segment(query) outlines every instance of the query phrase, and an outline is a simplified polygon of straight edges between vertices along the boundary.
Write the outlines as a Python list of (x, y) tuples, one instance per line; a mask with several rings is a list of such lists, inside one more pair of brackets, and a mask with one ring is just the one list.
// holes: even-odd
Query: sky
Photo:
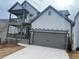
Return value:
[[(41, 12), (49, 5), (52, 5), (55, 9), (60, 10), (69, 10), (69, 11), (71, 15), (68, 17), (72, 20), (74, 20), (74, 18), (76, 14), (79, 10), (79, 0), (26, 0), (31, 4), (35, 7), (35, 8)], [(0, 19), (8, 19), (9, 17), (9, 12), (8, 11), (17, 1), (21, 4), (24, 0), (0, 0)], [(39, 7), (40, 7), (40, 8), (39, 9)]]

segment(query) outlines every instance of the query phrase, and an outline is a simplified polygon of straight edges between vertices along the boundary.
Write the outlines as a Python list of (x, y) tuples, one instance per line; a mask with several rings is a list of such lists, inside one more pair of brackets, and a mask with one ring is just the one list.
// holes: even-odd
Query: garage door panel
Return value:
[(36, 45), (40, 45), (50, 47), (58, 48), (62, 49), (66, 49), (66, 44), (67, 34), (65, 33), (59, 33), (47, 32), (34, 32), (33, 43)]

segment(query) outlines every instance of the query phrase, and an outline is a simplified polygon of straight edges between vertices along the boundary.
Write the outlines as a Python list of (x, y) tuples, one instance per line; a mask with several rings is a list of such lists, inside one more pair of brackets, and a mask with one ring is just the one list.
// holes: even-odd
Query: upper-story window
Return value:
[(30, 18), (31, 17), (34, 15), (30, 14)]
[(48, 11), (48, 15), (51, 16), (51, 11)]
[(26, 7), (28, 5), (25, 4), (24, 6)]

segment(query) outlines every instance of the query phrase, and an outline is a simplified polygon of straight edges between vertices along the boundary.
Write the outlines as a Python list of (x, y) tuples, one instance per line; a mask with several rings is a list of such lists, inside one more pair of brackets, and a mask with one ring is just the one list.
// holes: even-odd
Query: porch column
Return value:
[(20, 33), (20, 38), (22, 41), (22, 34), (24, 26), (23, 23), (24, 25), (25, 19), (25, 9), (23, 12), (23, 17), (20, 29), (21, 35)]
[(8, 38), (9, 28), (10, 24), (9, 24), (11, 19), (11, 15), (13, 14), (10, 13), (8, 25), (6, 37), (6, 42), (8, 43), (9, 38), (8, 40)]
[(26, 13), (24, 9), (23, 14), (23, 24), (25, 21), (25, 15)]

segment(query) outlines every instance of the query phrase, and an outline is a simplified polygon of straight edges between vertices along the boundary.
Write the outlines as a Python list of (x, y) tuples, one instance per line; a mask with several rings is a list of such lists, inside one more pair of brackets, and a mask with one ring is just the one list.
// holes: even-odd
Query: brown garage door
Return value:
[(50, 47), (62, 49), (66, 49), (67, 37), (67, 33), (62, 31), (61, 32), (57, 31), (59, 32), (54, 31), (56, 32), (48, 31), (34, 31), (33, 36), (32, 40), (33, 38), (33, 44), (38, 45)]

